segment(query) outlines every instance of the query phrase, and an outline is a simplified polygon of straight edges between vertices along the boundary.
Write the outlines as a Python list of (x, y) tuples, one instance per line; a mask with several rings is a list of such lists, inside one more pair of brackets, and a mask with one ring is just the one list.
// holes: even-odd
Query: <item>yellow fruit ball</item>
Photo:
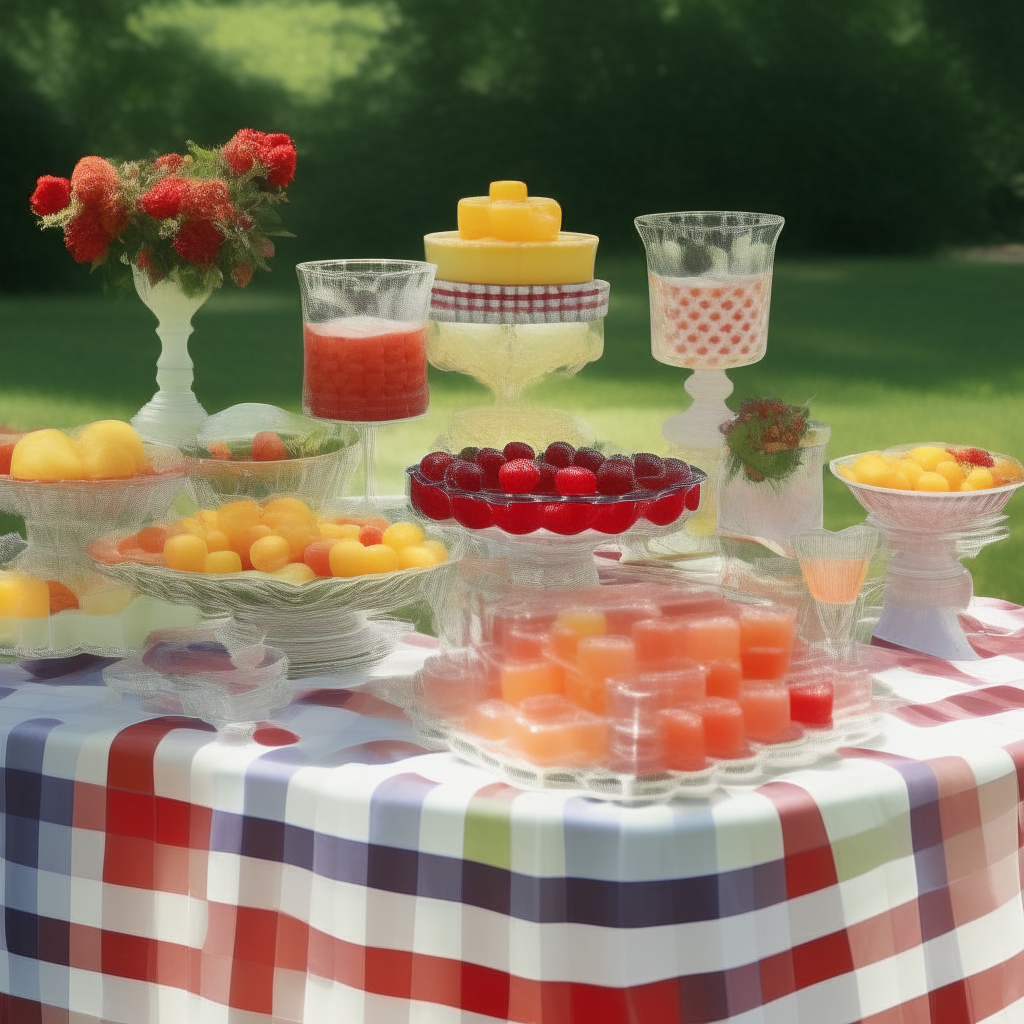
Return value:
[(296, 515), (282, 515), (274, 528), (274, 534), (286, 540), (289, 547), (289, 561), (301, 561), (304, 550), (317, 536), (317, 531), (311, 522), (306, 518)]
[(53, 429), (32, 431), (20, 438), (13, 448), (11, 459), (10, 476), (16, 479), (45, 481), (78, 480), (84, 477), (82, 461), (75, 443), (61, 431)]
[(840, 465), (838, 468), (838, 475), (844, 479), (848, 480), (855, 483), (858, 482), (855, 474), (850, 466), (846, 465)]
[(442, 542), (435, 540), (426, 540), (419, 546), (428, 551), (433, 555), (435, 564), (440, 564), (448, 560), (448, 552), (445, 546)]
[(382, 543), (396, 551), (411, 546), (421, 545), (424, 539), (423, 531), (416, 524), (407, 522), (397, 522), (386, 528), (383, 532)]
[(316, 578), (316, 574), (307, 564), (300, 562), (291, 563), (273, 572), (272, 575), (275, 577), (296, 585), (300, 585), (313, 579)]
[(894, 483), (894, 472), (890, 464), (877, 453), (862, 456), (853, 464), (852, 468), (857, 482), (862, 484), (881, 487), (892, 487)]
[(268, 500), (263, 506), (264, 516), (271, 515), (299, 515), (315, 523), (315, 516), (307, 504), (299, 498), (291, 497), (279, 497)]
[(960, 486), (963, 482), (965, 477), (963, 472), (959, 465), (953, 460), (948, 459), (936, 464), (934, 471), (945, 478), (949, 485), (949, 490), (954, 491), (959, 490)]
[(255, 541), (250, 548), (249, 557), (253, 568), (263, 572), (272, 572), (285, 566), (290, 561), (290, 548), (289, 543), (285, 538), (272, 534)]
[(909, 458), (905, 457), (899, 460), (895, 467), (898, 473), (901, 473), (909, 479), (912, 489), (917, 480), (924, 471), (917, 462)]
[(83, 594), (80, 599), (80, 608), (84, 615), (108, 616), (121, 614), (132, 602), (136, 596), (129, 588), (121, 586), (103, 586)]
[(1005, 458), (999, 458), (994, 461), (991, 471), (996, 486), (1001, 486), (1018, 482), (1024, 478), (1024, 470), (1016, 460)]
[(402, 570), (413, 568), (426, 568), (438, 564), (434, 554), (423, 545), (411, 545), (398, 551), (398, 568)]
[(102, 420), (85, 425), (76, 433), (76, 439), (80, 445), (97, 443), (114, 445), (128, 452), (134, 464), (134, 473), (143, 470), (148, 462), (141, 438), (128, 423), (117, 420)]
[(49, 616), (49, 589), (45, 581), (25, 573), (0, 571), (0, 618), (41, 618)]
[(332, 575), (338, 577), (353, 577), (361, 575), (368, 571), (366, 554), (368, 550), (357, 540), (343, 539), (334, 544), (331, 548), (329, 554), (329, 562)]
[(221, 530), (222, 528), (217, 511), (206, 509), (200, 509), (195, 514), (194, 518), (205, 526), (209, 530)]
[(207, 555), (205, 561), (205, 573), (210, 574), (222, 574), (237, 573), (242, 571), (241, 559), (238, 553), (232, 550), (222, 549), (211, 552)]
[(939, 463), (950, 460), (950, 454), (943, 449), (931, 446), (920, 446), (906, 453), (906, 456), (916, 462), (925, 472), (932, 472)]
[(188, 532), (168, 537), (165, 542), (163, 551), (166, 564), (169, 568), (184, 571), (201, 573), (205, 571), (206, 557), (208, 552), (206, 543), (203, 538)]
[(333, 540), (358, 540), (361, 528), (358, 524), (337, 524), (328, 522), (320, 523), (319, 530), (319, 534), (322, 539)]
[(231, 546), (229, 539), (223, 531), (215, 529), (211, 529), (206, 534), (205, 538), (207, 546), (208, 552), (220, 552), (229, 550)]
[(992, 488), (995, 484), (994, 478), (990, 470), (984, 467), (974, 467), (967, 475), (959, 487), (959, 491), (974, 491)]
[(185, 533), (194, 535), (205, 540), (207, 532), (206, 528), (195, 517), (185, 517), (172, 524), (171, 529), (175, 535)]
[(938, 492), (947, 492), (951, 489), (949, 483), (945, 476), (935, 472), (929, 472), (925, 471), (918, 479), (914, 487), (915, 491)]
[(895, 489), (904, 490), (914, 490), (914, 481), (904, 468), (897, 466), (893, 470), (892, 482), (890, 486)]
[(399, 567), (399, 554), (392, 546), (383, 543), (369, 546), (365, 548), (365, 573), (380, 574), (396, 571)]
[(259, 524), (263, 511), (256, 502), (249, 499), (243, 499), (221, 506), (217, 513), (219, 527), (229, 538), (233, 538), (244, 531)]
[(130, 451), (123, 446), (101, 441), (84, 441), (78, 440), (78, 449), (82, 467), (83, 476), (87, 479), (99, 480), (131, 478), (137, 471), (136, 463)]

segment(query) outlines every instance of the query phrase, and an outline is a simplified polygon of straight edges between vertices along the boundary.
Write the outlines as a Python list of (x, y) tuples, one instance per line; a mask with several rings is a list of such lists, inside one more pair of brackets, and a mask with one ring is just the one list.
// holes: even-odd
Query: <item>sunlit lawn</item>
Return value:
[[(762, 363), (731, 373), (737, 387), (731, 403), (753, 394), (774, 394), (796, 402), (813, 398), (813, 415), (833, 427), (829, 456), (921, 439), (969, 443), (1024, 457), (1024, 266), (941, 259), (784, 262), (776, 270), (768, 354)], [(0, 421), (25, 428), (40, 425), (72, 426), (97, 417), (130, 416), (152, 394), (157, 343), (152, 315), (137, 300), (88, 295), (0, 299)], [(646, 282), (641, 259), (605, 259), (598, 269), (613, 285), (604, 357), (574, 378), (546, 382), (534, 396), (584, 416), (601, 436), (632, 448), (662, 450), (661, 420), (683, 407), (682, 373), (654, 362), (649, 353)], [(301, 349), (297, 292), (284, 280), (219, 293), (197, 314), (191, 349), (197, 364), (197, 393), (210, 411), (240, 401), (266, 401), (297, 409), (301, 383)], [(382, 489), (400, 490), (402, 468), (428, 449), (454, 409), (479, 402), (483, 393), (456, 375), (432, 374), (432, 409), (423, 419), (385, 430), (381, 442)], [(978, 592), (1024, 602), (1024, 498), (1010, 504), (1011, 540), (985, 550), (972, 565)], [(857, 521), (864, 515), (843, 486), (826, 474), (826, 525), (837, 527)]]

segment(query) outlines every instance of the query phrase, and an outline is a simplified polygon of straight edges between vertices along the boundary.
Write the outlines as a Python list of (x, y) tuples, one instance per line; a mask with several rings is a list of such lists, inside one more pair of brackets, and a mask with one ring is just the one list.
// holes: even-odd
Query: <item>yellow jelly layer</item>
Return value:
[(583, 283), (593, 280), (596, 252), (599, 240), (596, 235), (561, 231), (553, 241), (505, 241), (492, 238), (462, 239), (458, 231), (428, 233), (424, 239), (426, 260), (437, 265), (436, 279), (466, 283), (497, 285), (549, 285)]
[(505, 241), (524, 241), (547, 242), (557, 240), (561, 227), (561, 207), (555, 200), (541, 197), (530, 197), (519, 200), (495, 199), (491, 197), (470, 197), (459, 200), (457, 215), (459, 237), (467, 240), (489, 238)]

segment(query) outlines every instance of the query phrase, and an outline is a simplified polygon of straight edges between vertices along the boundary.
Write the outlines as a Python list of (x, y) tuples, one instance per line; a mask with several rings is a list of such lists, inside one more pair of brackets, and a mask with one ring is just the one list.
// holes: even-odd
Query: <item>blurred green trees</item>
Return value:
[(25, 199), (38, 173), (68, 173), (81, 152), (120, 156), (182, 148), (186, 138), (217, 144), (242, 125), (291, 132), (301, 151), (289, 218), (298, 256), (418, 254), (422, 232), (454, 226), (455, 199), (482, 191), (493, 177), (526, 177), (534, 193), (554, 195), (564, 204), (566, 227), (598, 231), (608, 246), (632, 245), (632, 217), (658, 209), (759, 209), (786, 215), (786, 251), (908, 251), (955, 243), (1019, 239), (1024, 233), (1024, 5), (1015, 0), (687, 0), (360, 0), (6, 0), (0, 11), (0, 113), (8, 144), (2, 151), (0, 288), (38, 287), (45, 279), (66, 284), (73, 269), (55, 238), (35, 238)]

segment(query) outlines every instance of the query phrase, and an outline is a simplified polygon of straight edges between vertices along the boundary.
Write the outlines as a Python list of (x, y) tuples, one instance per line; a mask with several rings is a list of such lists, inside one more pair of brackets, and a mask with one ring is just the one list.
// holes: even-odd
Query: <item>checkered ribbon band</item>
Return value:
[[(128, 702), (111, 702), (95, 662), (40, 680), (16, 666), (0, 666), (0, 765), (4, 804), (0, 1024), (243, 1024), (303, 1024), (379, 1022), (582, 1024), (1017, 1024), (1024, 1019), (1024, 817), (1024, 610), (978, 600), (967, 632), (977, 649), (999, 650), (980, 661), (954, 664), (891, 650), (883, 679), (906, 703), (886, 719), (886, 736), (871, 749), (850, 749), (834, 764), (723, 791), (713, 800), (630, 807), (589, 801), (570, 791), (523, 792), (445, 754), (423, 751), (399, 709), (364, 691), (324, 690), (306, 693), (243, 746), (218, 742), (210, 728), (184, 717), (146, 715)], [(381, 672), (407, 674), (429, 653), (424, 638), (411, 637)]]
[(432, 293), (430, 317), (436, 321), (447, 322), (512, 325), (589, 322), (607, 316), (610, 283), (600, 280), (579, 284), (523, 286), (483, 285), (444, 281), (435, 281)]

